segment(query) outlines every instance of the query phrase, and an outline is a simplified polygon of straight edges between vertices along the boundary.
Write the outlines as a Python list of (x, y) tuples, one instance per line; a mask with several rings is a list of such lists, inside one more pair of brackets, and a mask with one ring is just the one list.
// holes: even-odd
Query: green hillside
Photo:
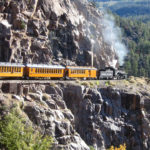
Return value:
[(137, 19), (141, 19), (142, 21), (146, 21), (150, 19), (150, 15), (149, 17), (150, 11), (150, 1), (146, 0), (131, 0), (133, 1), (129, 0), (104, 0), (106, 1), (98, 0), (100, 1), (96, 3), (98, 3), (98, 7), (101, 9), (109, 9), (114, 13), (115, 13), (120, 16), (123, 17), (133, 17)]

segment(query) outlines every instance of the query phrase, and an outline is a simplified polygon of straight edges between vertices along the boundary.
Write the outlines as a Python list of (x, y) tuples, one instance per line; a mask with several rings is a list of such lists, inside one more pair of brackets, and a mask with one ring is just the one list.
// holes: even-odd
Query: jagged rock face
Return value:
[[(143, 101), (139, 95), (135, 93), (125, 92), (120, 91), (116, 89), (111, 88), (97, 89), (93, 89), (76, 86), (69, 86), (64, 89), (64, 99), (69, 109), (71, 110), (75, 117), (75, 127), (77, 131), (85, 142), (89, 145), (93, 145), (96, 150), (104, 150), (112, 145), (117, 146), (121, 144), (126, 143), (127, 145), (127, 149), (134, 150), (142, 150), (140, 149), (148, 150), (149, 148), (148, 139), (149, 131), (149, 119), (147, 119), (146, 114), (142, 111), (143, 105)], [(146, 106), (149, 108), (147, 105), (147, 101), (149, 104), (150, 98), (146, 99)], [(143, 138), (143, 134), (145, 135), (144, 140)], [(144, 125), (144, 130), (143, 128)]]
[[(43, 84), (19, 83), (5, 83), (1, 84), (0, 103), (0, 107), (6, 105), (6, 106), (13, 105), (14, 102), (17, 101), (22, 104), (21, 110), (26, 114), (28, 120), (33, 123), (34, 126), (39, 127), (41, 132), (53, 136), (54, 140), (54, 144), (53, 149), (78, 150), (89, 150), (89, 145), (91, 145), (97, 150), (104, 150), (112, 145), (117, 146), (117, 147), (121, 144), (126, 143), (127, 149), (132, 150), (150, 150), (150, 126), (149, 109), (150, 95), (148, 89), (144, 87), (143, 89), (137, 90), (134, 93), (131, 89), (131, 87), (127, 88), (123, 88), (119, 89), (110, 87), (102, 87), (100, 88), (96, 87), (92, 88), (77, 84), (73, 83), (61, 83), (63, 82), (55, 84), (55, 83), (50, 84), (48, 83)], [(0, 112), (0, 116), (6, 113), (4, 112)], [(12, 100), (10, 103), (10, 98)]]
[(0, 1), (0, 32), (2, 33), (0, 36), (1, 47), (0, 48), (0, 61), (20, 62), (37, 63), (43, 63), (79, 65), (91, 65), (91, 51), (95, 52), (94, 53), (94, 66), (101, 68), (108, 65), (112, 61), (117, 59), (115, 52), (112, 51), (110, 46), (105, 43), (103, 38), (102, 33), (103, 28), (102, 21), (103, 14), (87, 3), (87, 1), (71, 0), (33, 0), (29, 1), (19, 0), (12, 1)]

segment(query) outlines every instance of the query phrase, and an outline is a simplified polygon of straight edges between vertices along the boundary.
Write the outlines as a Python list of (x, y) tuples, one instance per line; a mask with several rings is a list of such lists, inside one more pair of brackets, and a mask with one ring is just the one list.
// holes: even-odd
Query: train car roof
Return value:
[(25, 66), (32, 68), (48, 68), (61, 69), (65, 69), (65, 67), (60, 65), (53, 65), (39, 64), (28, 64)]
[(26, 66), (20, 63), (16, 63), (4, 62), (0, 62), (0, 66), (4, 66), (17, 67), (24, 67)]
[(66, 66), (66, 68), (70, 69), (83, 70), (96, 70), (98, 69), (94, 67), (82, 66)]

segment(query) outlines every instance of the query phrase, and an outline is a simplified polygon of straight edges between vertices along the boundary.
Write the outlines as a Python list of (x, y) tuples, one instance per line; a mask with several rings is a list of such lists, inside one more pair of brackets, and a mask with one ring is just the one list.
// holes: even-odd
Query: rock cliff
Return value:
[(149, 111), (150, 95), (149, 91), (150, 89), (149, 80), (141, 79), (135, 79), (137, 80), (123, 81), (110, 81), (112, 82), (104, 81), (94, 81), (88, 84), (84, 82), (79, 82), (75, 81), (69, 82), (65, 82), (61, 81), (57, 82), (53, 81), (50, 83), (11, 83), (1, 83), (0, 102), (0, 117), (10, 111), (2, 108), (10, 108), (17, 104), (19, 108), (25, 115), (27, 120), (33, 124), (33, 126), (38, 127), (43, 134), (51, 135), (54, 139), (53, 149), (56, 150), (62, 149), (69, 150), (90, 150), (89, 145), (93, 146), (97, 150), (104, 150), (112, 145), (117, 146), (126, 142), (127, 149), (132, 150), (150, 150), (150, 126)]
[(0, 0), (0, 61), (18, 62), (29, 63), (45, 63), (52, 64), (87, 65), (91, 65), (91, 60), (92, 50), (94, 53), (94, 66), (101, 68), (105, 66), (117, 64), (117, 57), (115, 53), (112, 49), (110, 45), (106, 44), (102, 35), (102, 32), (105, 27), (102, 22), (103, 18), (103, 13), (97, 10), (85, 0), (84, 1), (76, 0), (11, 0)]

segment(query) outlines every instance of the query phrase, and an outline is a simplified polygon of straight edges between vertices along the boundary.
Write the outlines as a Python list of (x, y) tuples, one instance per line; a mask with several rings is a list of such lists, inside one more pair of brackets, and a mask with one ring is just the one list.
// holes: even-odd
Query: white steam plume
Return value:
[(122, 42), (122, 37), (121, 30), (120, 28), (116, 26), (115, 21), (113, 16), (106, 14), (105, 13), (103, 20), (103, 24), (105, 28), (104, 29), (102, 32), (104, 39), (107, 44), (111, 45), (112, 50), (115, 51), (119, 58), (119, 61), (120, 65), (123, 65), (125, 56), (126, 56), (128, 51), (126, 47)]

